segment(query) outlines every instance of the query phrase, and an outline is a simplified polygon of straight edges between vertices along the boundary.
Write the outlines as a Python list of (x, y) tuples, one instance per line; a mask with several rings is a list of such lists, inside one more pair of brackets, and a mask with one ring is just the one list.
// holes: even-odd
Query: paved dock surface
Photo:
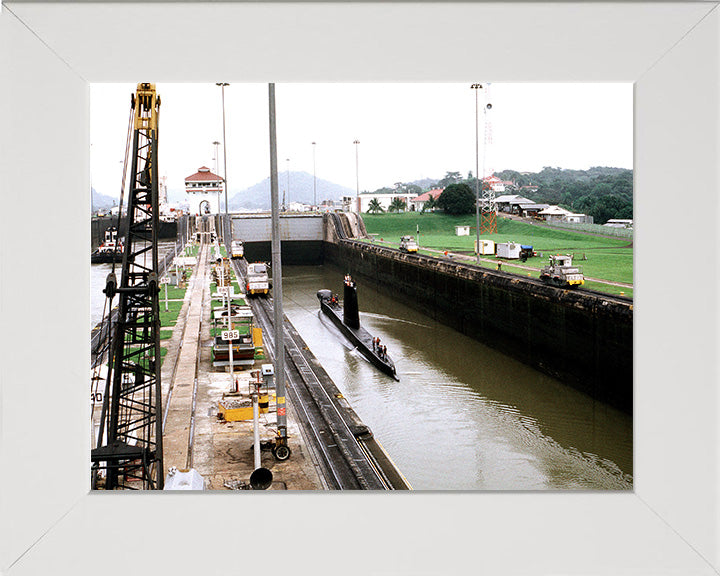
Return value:
[[(198, 263), (191, 278), (172, 338), (163, 342), (168, 350), (163, 366), (163, 414), (167, 413), (164, 430), (164, 465), (166, 473), (173, 465), (179, 469), (195, 468), (204, 478), (208, 489), (221, 490), (246, 486), (254, 469), (253, 434), (253, 421), (226, 422), (217, 418), (218, 404), (224, 398), (247, 402), (252, 369), (259, 369), (264, 360), (257, 361), (254, 367), (235, 371), (239, 396), (230, 395), (233, 384), (227, 368), (213, 368), (211, 355), (212, 339), (209, 331), (211, 308), (209, 246), (203, 245), (198, 256)], [(261, 465), (273, 472), (273, 483), (270, 489), (305, 490), (324, 489), (324, 484), (304, 442), (291, 406), (288, 416), (289, 445), (292, 451), (290, 459), (278, 463), (269, 451), (262, 451)], [(260, 415), (260, 442), (274, 440), (276, 432), (276, 419), (272, 400), (269, 413)]]

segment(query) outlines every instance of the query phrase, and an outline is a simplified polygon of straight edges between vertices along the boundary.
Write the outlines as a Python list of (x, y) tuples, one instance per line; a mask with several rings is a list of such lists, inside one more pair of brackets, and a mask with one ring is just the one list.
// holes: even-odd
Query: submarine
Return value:
[(322, 289), (317, 292), (317, 296), (320, 302), (321, 311), (328, 316), (341, 331), (373, 365), (399, 382), (394, 362), (387, 354), (381, 354), (373, 345), (373, 336), (360, 325), (356, 283), (347, 275), (344, 282), (344, 296), (342, 307), (329, 289)]

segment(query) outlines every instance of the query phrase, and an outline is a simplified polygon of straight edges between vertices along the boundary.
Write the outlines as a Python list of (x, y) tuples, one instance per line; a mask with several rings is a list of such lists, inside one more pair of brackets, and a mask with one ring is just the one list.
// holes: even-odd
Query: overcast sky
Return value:
[[(276, 84), (279, 171), (313, 171), (313, 140), (315, 145), (317, 177), (356, 189), (356, 161), (354, 140), (359, 140), (359, 185), (361, 191), (424, 178), (441, 178), (448, 171), (475, 172), (475, 91), (465, 84)], [(488, 100), (492, 105), (486, 116), (491, 128), (492, 140), (488, 147), (485, 174), (501, 170), (538, 171), (545, 166), (578, 169), (600, 166), (632, 168), (633, 148), (632, 84), (489, 84)], [(204, 164), (214, 171), (216, 166), (214, 141), (223, 141), (221, 89), (213, 84), (157, 84), (161, 100), (160, 118), (159, 169), (171, 189), (184, 188), (184, 179)], [(230, 193), (247, 188), (269, 177), (268, 84), (233, 84), (225, 88), (228, 179)], [(91, 89), (91, 167), (93, 187), (102, 194), (119, 197), (131, 94), (137, 86), (129, 84), (92, 84)], [(480, 92), (480, 173), (483, 165), (483, 106), (487, 94)], [(222, 145), (217, 167), (222, 176)]]

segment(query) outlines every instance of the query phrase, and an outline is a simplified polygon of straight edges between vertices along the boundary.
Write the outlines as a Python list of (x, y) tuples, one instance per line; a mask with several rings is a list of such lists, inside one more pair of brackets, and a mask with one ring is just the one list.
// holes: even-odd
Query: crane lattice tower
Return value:
[(140, 83), (131, 102), (130, 125), (134, 130), (128, 130), (128, 142), (132, 134), (132, 152), (127, 213), (124, 224), (125, 243), (119, 285), (113, 271), (108, 277), (105, 293), (110, 302), (117, 293), (119, 299), (117, 320), (110, 333), (108, 373), (96, 447), (91, 451), (92, 473), (92, 488), (99, 488), (103, 471), (106, 490), (129, 489), (162, 489), (164, 477), (163, 464), (161, 401), (161, 365), (157, 235), (159, 226), (158, 177), (157, 154), (159, 100), (154, 84)]

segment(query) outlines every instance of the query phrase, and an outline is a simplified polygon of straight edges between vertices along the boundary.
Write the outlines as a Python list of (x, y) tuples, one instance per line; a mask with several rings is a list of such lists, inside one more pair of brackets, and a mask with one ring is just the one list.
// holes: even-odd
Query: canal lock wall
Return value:
[(334, 232), (328, 232), (323, 250), (325, 262), (335, 264), (347, 272), (371, 282), (378, 290), (393, 297), (466, 335), (522, 361), (597, 399), (632, 414), (633, 396), (632, 348), (633, 324), (632, 303), (545, 285), (539, 281), (501, 272), (473, 267), (446, 260), (402, 253), (374, 245), (340, 238)]

